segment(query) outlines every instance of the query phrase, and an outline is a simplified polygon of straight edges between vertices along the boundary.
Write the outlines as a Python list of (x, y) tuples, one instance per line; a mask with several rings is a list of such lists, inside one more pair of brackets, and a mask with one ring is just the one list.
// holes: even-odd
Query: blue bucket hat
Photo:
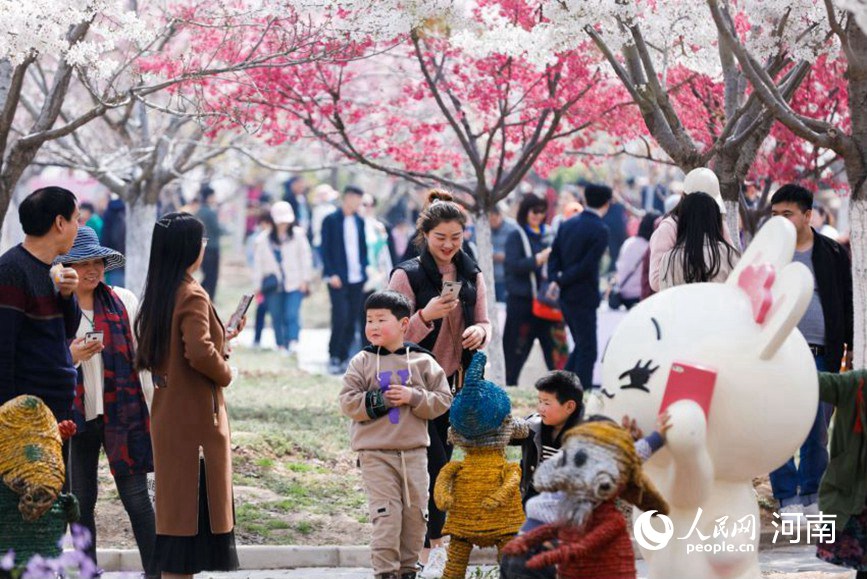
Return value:
[(118, 251), (101, 246), (97, 234), (92, 228), (85, 226), (80, 226), (73, 245), (69, 252), (56, 258), (54, 262), (66, 265), (102, 258), (105, 263), (105, 272), (123, 267), (125, 263), (125, 257)]
[(464, 386), (454, 399), (450, 412), (450, 420), (452, 428), (459, 434), (469, 440), (498, 430), (512, 410), (508, 395), (503, 389), (492, 382), (484, 379), (484, 369), (486, 361), (486, 355), (481, 352), (476, 352), (465, 375)]

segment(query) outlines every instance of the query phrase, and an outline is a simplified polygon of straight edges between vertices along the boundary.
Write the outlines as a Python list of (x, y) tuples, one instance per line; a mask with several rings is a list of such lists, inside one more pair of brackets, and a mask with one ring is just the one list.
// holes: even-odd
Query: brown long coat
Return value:
[(203, 449), (207, 482), (207, 494), (212, 532), (218, 534), (230, 532), (234, 527), (230, 430), (222, 389), (231, 382), (231, 371), (225, 355), (225, 330), (203, 288), (191, 276), (186, 276), (177, 292), (172, 323), (167, 366), (158, 373), (165, 376), (165, 386), (156, 388), (153, 401), (151, 424), (155, 469), (157, 534), (174, 536), (195, 536), (198, 532), (199, 449)]

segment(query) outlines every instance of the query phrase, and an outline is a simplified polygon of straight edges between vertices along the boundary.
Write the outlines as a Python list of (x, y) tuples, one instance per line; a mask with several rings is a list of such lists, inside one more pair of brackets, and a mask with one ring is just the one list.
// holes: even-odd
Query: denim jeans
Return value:
[[(85, 553), (96, 563), (96, 531), (94, 514), (98, 493), (98, 483), (97, 474), (100, 450), (104, 443), (104, 429), (101, 417), (87, 423), (84, 431), (74, 436), (70, 441), (71, 445), (67, 467), (67, 481), (72, 492), (78, 498), (81, 514), (80, 523), (91, 532), (91, 544)], [(142, 568), (147, 571), (151, 562), (156, 538), (155, 517), (153, 507), (147, 492), (146, 473), (116, 477), (115, 482), (119, 496), (129, 518), (142, 562)]]
[(274, 291), (266, 295), (267, 308), (272, 318), (275, 333), (275, 337), (278, 347), (286, 348), (290, 342), (298, 340), (300, 332), (300, 308), (303, 297), (302, 291)]
[[(833, 408), (828, 404), (820, 401), (813, 425), (799, 452), (799, 463), (796, 468), (794, 458), (790, 458), (787, 463), (770, 473), (770, 480), (774, 496), (782, 507), (798, 504), (808, 505), (816, 501), (819, 483), (828, 465), (829, 457), (827, 448), (828, 440), (828, 426)], [(827, 367), (823, 356), (816, 356), (815, 360), (817, 371), (826, 371)]]

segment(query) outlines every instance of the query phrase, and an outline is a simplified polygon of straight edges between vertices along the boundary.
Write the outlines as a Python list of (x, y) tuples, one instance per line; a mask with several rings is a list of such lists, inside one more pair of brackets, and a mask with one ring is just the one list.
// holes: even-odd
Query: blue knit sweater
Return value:
[(49, 406), (59, 421), (70, 417), (77, 376), (67, 342), (74, 337), (80, 322), (81, 312), (76, 297), (64, 298), (56, 291), (50, 275), (50, 266), (42, 262), (19, 245), (0, 256), (0, 362), (0, 404), (22, 394), (31, 394), (39, 397)]

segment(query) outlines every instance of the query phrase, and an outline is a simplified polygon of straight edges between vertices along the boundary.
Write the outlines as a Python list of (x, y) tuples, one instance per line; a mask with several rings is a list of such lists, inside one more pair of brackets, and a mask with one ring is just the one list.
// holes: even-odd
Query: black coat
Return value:
[(527, 236), (531, 251), (530, 257), (526, 253), (520, 231), (516, 230), (510, 233), (505, 243), (505, 260), (504, 264), (506, 288), (509, 296), (532, 299), (532, 289), (530, 275), (536, 274), (537, 289), (539, 285), (541, 268), (537, 267), (535, 255), (548, 247), (543, 236), (537, 234), (524, 232)]
[[(321, 249), (323, 265), (322, 277), (326, 280), (333, 275), (339, 276), (344, 286), (348, 284), (348, 262), (344, 240), (344, 231), (343, 227), (344, 215), (342, 209), (338, 209), (323, 220), (322, 227), (322, 240)], [(358, 234), (359, 259), (363, 277), (362, 282), (367, 280), (366, 268), (368, 264), (367, 247), (364, 222), (362, 218), (356, 214), (354, 217)]]
[(549, 280), (558, 282), (561, 290), (560, 301), (577, 307), (596, 310), (600, 302), (599, 288), (600, 284), (600, 261), (608, 246), (609, 232), (601, 217), (591, 211), (587, 210), (577, 216), (565, 221), (560, 227), (553, 244), (548, 264)]
[(848, 252), (837, 242), (814, 231), (814, 243), (812, 253), (812, 264), (824, 316), (825, 328), (825, 360), (829, 371), (834, 372), (838, 371), (843, 352), (843, 343), (848, 344), (851, 350), (853, 337), (853, 297), (851, 263)]

